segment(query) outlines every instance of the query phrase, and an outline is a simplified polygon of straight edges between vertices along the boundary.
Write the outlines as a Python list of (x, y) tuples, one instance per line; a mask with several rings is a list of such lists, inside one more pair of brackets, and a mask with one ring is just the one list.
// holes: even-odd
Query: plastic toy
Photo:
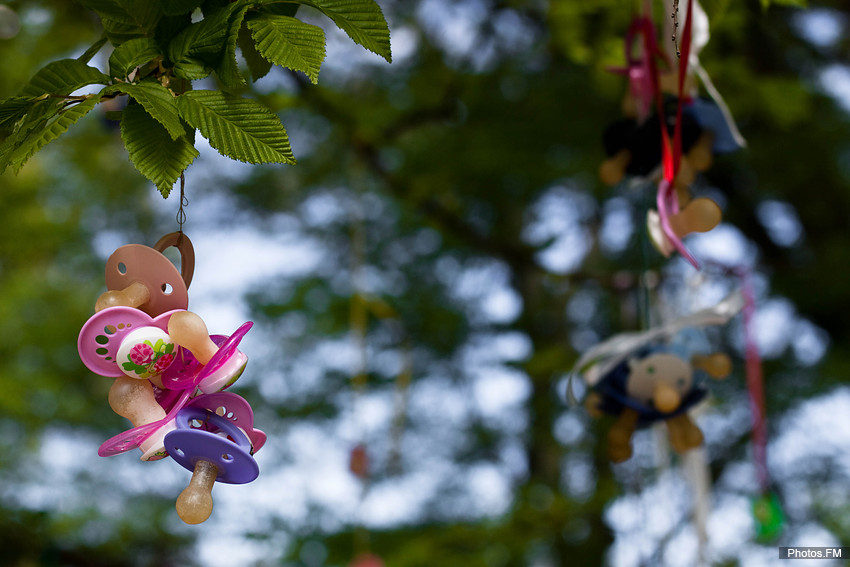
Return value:
[(236, 394), (223, 393), (216, 395), (200, 396), (189, 405), (178, 412), (175, 429), (165, 436), (165, 445), (171, 457), (183, 467), (193, 472), (190, 484), (179, 496), (176, 505), (178, 514), (185, 523), (196, 524), (205, 521), (211, 513), (213, 505), (211, 490), (216, 481), (234, 484), (242, 484), (250, 482), (257, 478), (260, 469), (251, 455), (264, 444), (266, 437), (261, 431), (253, 429), (253, 414), (247, 402)]
[(715, 379), (725, 378), (731, 370), (731, 361), (726, 355), (719, 353), (706, 356), (694, 356), (688, 361), (663, 346), (655, 345), (642, 349), (607, 372), (593, 387), (592, 393), (587, 398), (586, 405), (592, 414), (608, 413), (617, 416), (617, 420), (609, 431), (608, 442), (609, 456), (613, 462), (622, 462), (632, 456), (631, 438), (635, 430), (661, 420), (665, 421), (668, 428), (671, 447), (680, 454), (703, 443), (703, 434), (686, 413), (706, 396), (707, 391), (700, 376), (700, 371)]
[[(221, 393), (243, 374), (248, 359), (237, 347), (253, 324), (246, 322), (230, 336), (211, 335), (201, 317), (188, 310), (188, 289), (194, 270), (194, 252), (190, 240), (180, 232), (162, 238), (154, 248), (133, 244), (119, 248), (107, 259), (106, 276), (107, 291), (97, 299), (94, 315), (83, 325), (78, 338), (78, 352), (83, 363), (94, 373), (116, 379), (109, 391), (108, 401), (113, 410), (130, 421), (134, 427), (105, 441), (98, 450), (99, 456), (111, 456), (139, 447), (142, 452), (141, 460), (158, 460), (170, 455), (184, 467), (190, 462), (197, 475), (185, 497), (178, 501), (178, 514), (190, 524), (205, 521), (211, 510), (211, 498), (202, 498), (198, 486), (210, 487), (216, 479), (229, 483), (249, 482), (257, 476), (258, 470), (251, 456), (265, 441), (265, 434), (253, 428), (253, 414), (247, 402), (235, 394)], [(176, 246), (182, 255), (180, 272), (162, 252), (168, 246)], [(170, 453), (165, 442), (173, 432), (178, 443), (179, 454)], [(196, 431), (186, 420), (194, 423), (201, 416), (205, 431)], [(211, 434), (210, 430), (222, 432), (226, 437)], [(205, 516), (198, 506), (209, 508)]]
[[(706, 378), (721, 379), (731, 372), (731, 360), (724, 354), (688, 354), (671, 340), (685, 329), (724, 324), (742, 309), (745, 300), (739, 291), (713, 306), (647, 331), (615, 335), (580, 356), (570, 378), (580, 373), (590, 390), (584, 404), (592, 416), (612, 415), (618, 418), (609, 432), (609, 456), (614, 463), (626, 460), (632, 455), (631, 440), (634, 430), (661, 421), (666, 422), (672, 448), (678, 452), (683, 452), (700, 445), (703, 440), (702, 433), (686, 413), (707, 395)], [(568, 398), (575, 403), (570, 382), (567, 389)]]
[[(647, 227), (653, 245), (667, 258), (676, 250), (696, 268), (700, 265), (682, 242), (683, 237), (695, 232), (708, 232), (722, 221), (720, 206), (706, 198), (692, 199), (690, 188), (698, 173), (710, 167), (716, 154), (732, 152), (745, 145), (725, 104), (705, 71), (699, 64), (698, 54), (708, 41), (708, 18), (697, 1), (689, 0), (684, 28), (681, 37), (681, 53), (667, 54), (659, 47), (649, 8), (632, 22), (626, 36), (626, 68), (612, 70), (629, 77), (629, 87), (622, 105), (627, 117), (611, 124), (604, 133), (603, 142), (608, 157), (600, 166), (599, 175), (604, 184), (617, 185), (626, 177), (658, 184), (656, 210), (647, 210)], [(698, 76), (712, 98), (697, 97), (696, 80)]]

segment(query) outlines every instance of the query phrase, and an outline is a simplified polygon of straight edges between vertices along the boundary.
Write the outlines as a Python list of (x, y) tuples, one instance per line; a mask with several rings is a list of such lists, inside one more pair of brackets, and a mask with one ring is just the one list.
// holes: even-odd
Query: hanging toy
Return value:
[[(199, 523), (207, 518), (212, 505), (208, 489), (204, 497), (200, 486), (211, 488), (213, 482), (245, 483), (257, 477), (258, 469), (251, 455), (264, 444), (265, 434), (253, 428), (253, 414), (247, 402), (234, 394), (220, 392), (231, 385), (243, 374), (248, 357), (237, 348), (253, 324), (246, 322), (230, 336), (211, 335), (201, 317), (188, 310), (188, 289), (194, 270), (194, 251), (190, 240), (181, 231), (163, 237), (154, 248), (133, 244), (119, 248), (107, 259), (106, 272), (107, 291), (97, 299), (94, 315), (83, 325), (78, 338), (78, 352), (83, 363), (94, 373), (115, 379), (107, 397), (111, 408), (132, 423), (133, 427), (105, 441), (98, 450), (99, 456), (111, 456), (140, 447), (144, 461), (161, 459), (171, 454), (166, 442), (174, 432), (180, 453), (170, 455), (183, 466), (191, 465), (197, 476), (178, 503), (178, 514), (188, 523)], [(169, 246), (177, 247), (181, 254), (180, 272), (162, 252)], [(199, 423), (204, 423), (202, 431), (186, 423)], [(227, 438), (215, 435), (209, 431), (221, 431)]]
[(701, 371), (716, 379), (725, 378), (731, 370), (731, 361), (726, 355), (719, 353), (706, 356), (697, 355), (688, 360), (681, 357), (665, 346), (654, 345), (645, 347), (634, 353), (605, 374), (594, 384), (585, 406), (594, 414), (605, 413), (617, 416), (617, 420), (609, 432), (609, 456), (613, 462), (623, 462), (632, 456), (631, 439), (636, 429), (647, 426), (658, 421), (664, 421), (668, 428), (671, 447), (680, 454), (701, 445), (703, 441), (703, 434), (686, 413), (708, 394), (700, 375)]
[[(688, 0), (681, 48), (671, 55), (660, 49), (651, 17), (651, 6), (647, 2), (644, 15), (635, 18), (626, 35), (626, 68), (612, 70), (629, 76), (629, 87), (623, 105), (627, 118), (608, 126), (602, 138), (608, 158), (600, 166), (599, 177), (605, 184), (616, 185), (627, 176), (658, 182), (656, 209), (647, 211), (647, 228), (653, 245), (665, 258), (677, 251), (696, 268), (700, 265), (682, 242), (683, 237), (696, 232), (709, 232), (722, 221), (722, 212), (717, 204), (706, 198), (691, 199), (690, 188), (698, 173), (709, 169), (716, 154), (735, 151), (745, 144), (720, 95), (699, 63), (698, 54), (708, 41), (708, 18), (697, 1)], [(698, 97), (696, 93), (697, 75), (713, 98)], [(678, 17), (677, 6), (665, 11)], [(670, 64), (674, 56), (679, 57), (677, 66)], [(656, 112), (649, 114), (654, 100)]]
[[(661, 122), (671, 136), (678, 119), (681, 128), (683, 160), (677, 181), (684, 188), (693, 182), (695, 173), (709, 169), (714, 155), (736, 151), (745, 144), (723, 99), (700, 64), (698, 54), (709, 40), (708, 17), (695, 0), (691, 7), (693, 22), (683, 41), (683, 55), (679, 53), (680, 63), (677, 69), (670, 63), (678, 54), (666, 52), (658, 45), (650, 7), (632, 21), (625, 38), (626, 67), (608, 69), (629, 78), (629, 86), (622, 103), (625, 118), (612, 123), (604, 132), (603, 143), (608, 158), (600, 168), (600, 177), (607, 185), (616, 185), (627, 175), (635, 177), (656, 176), (662, 161)], [(696, 76), (703, 83), (711, 98), (696, 95)], [(685, 76), (681, 91), (678, 85), (680, 72)], [(674, 6), (667, 6), (665, 13), (672, 13)], [(665, 29), (665, 35), (669, 37), (673, 31)], [(682, 101), (681, 118), (677, 108)]]
[(165, 446), (172, 459), (193, 473), (189, 484), (177, 499), (176, 506), (179, 517), (188, 524), (203, 523), (212, 513), (213, 503), (211, 492), (215, 482), (234, 484), (243, 484), (251, 482), (257, 478), (260, 470), (252, 455), (265, 443), (266, 437), (264, 433), (253, 428), (253, 414), (249, 404), (242, 398), (234, 394), (222, 393), (198, 397), (189, 405), (178, 412), (175, 429), (165, 436)]
[(584, 405), (595, 418), (608, 413), (618, 418), (609, 433), (609, 456), (613, 462), (623, 462), (632, 456), (631, 437), (637, 429), (661, 421), (667, 423), (671, 447), (680, 453), (700, 445), (703, 440), (702, 433), (686, 413), (707, 395), (706, 378), (719, 379), (726, 377), (731, 372), (731, 360), (724, 354), (686, 354), (671, 345), (671, 339), (684, 329), (724, 324), (739, 312), (744, 302), (741, 293), (734, 293), (713, 307), (702, 310), (659, 327), (642, 332), (617, 335), (591, 349), (580, 357), (569, 377), (567, 392), (570, 401), (574, 402), (571, 380), (579, 372), (590, 389)]

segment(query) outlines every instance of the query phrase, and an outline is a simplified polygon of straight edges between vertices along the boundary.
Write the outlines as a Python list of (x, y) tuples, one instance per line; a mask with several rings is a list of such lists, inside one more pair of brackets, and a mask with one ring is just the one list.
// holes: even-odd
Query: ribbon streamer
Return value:
[(578, 404), (573, 390), (572, 383), (576, 374), (582, 373), (588, 386), (593, 386), (610, 370), (625, 359), (632, 353), (647, 343), (662, 337), (669, 337), (686, 328), (725, 324), (735, 316), (745, 305), (745, 300), (740, 290), (731, 294), (714, 306), (674, 320), (664, 325), (640, 332), (621, 333), (597, 345), (584, 353), (576, 362), (568, 375), (567, 396), (572, 405)]

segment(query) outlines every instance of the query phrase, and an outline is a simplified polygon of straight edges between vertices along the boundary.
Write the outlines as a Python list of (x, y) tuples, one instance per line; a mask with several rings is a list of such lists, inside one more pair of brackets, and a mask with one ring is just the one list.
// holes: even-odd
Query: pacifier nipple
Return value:
[(677, 236), (682, 237), (693, 232), (706, 232), (711, 230), (721, 222), (722, 218), (722, 213), (720, 208), (713, 200), (706, 198), (698, 198), (691, 201), (678, 213), (669, 217), (670, 227)]
[(181, 493), (176, 502), (176, 509), (179, 517), (187, 524), (198, 524), (207, 520), (211, 514), (213, 507), (213, 501), (211, 493), (219, 471), (215, 465), (205, 460), (197, 460), (190, 483)]
[(182, 311), (173, 314), (169, 320), (168, 327), (168, 333), (174, 342), (189, 350), (202, 365), (206, 365), (219, 349), (210, 338), (207, 327), (201, 318), (194, 313), (187, 311)]
[(621, 149), (613, 156), (604, 161), (600, 166), (599, 171), (599, 175), (602, 182), (609, 186), (617, 185), (623, 179), (627, 167), (631, 159), (632, 153), (627, 149)]
[(150, 292), (147, 286), (140, 282), (134, 282), (127, 287), (121, 290), (111, 290), (103, 293), (97, 300), (95, 306), (95, 313), (109, 307), (123, 306), (137, 308), (149, 302), (151, 297)]
[(147, 380), (141, 380), (118, 376), (110, 389), (108, 398), (109, 403), (114, 412), (130, 420), (136, 428), (165, 418), (166, 414), (163, 408), (156, 402), (152, 384)]
[(705, 131), (700, 136), (690, 150), (687, 155), (688, 160), (691, 166), (697, 171), (705, 171), (709, 169), (713, 160), (713, 153), (712, 149), (714, 141), (714, 134), (710, 131)]
[(678, 408), (681, 402), (681, 396), (673, 387), (663, 383), (656, 384), (653, 394), (653, 400), (655, 408), (662, 412), (667, 413), (671, 412)]
[(732, 362), (729, 356), (723, 353), (716, 353), (708, 355), (696, 355), (691, 358), (691, 362), (694, 367), (704, 371), (713, 378), (718, 379), (727, 377), (731, 373), (732, 367)]

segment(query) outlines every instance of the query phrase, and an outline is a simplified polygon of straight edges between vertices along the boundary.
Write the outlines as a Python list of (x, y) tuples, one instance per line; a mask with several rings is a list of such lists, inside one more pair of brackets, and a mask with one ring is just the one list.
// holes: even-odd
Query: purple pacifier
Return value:
[[(251, 455), (251, 444), (247, 435), (231, 421), (208, 410), (198, 407), (185, 407), (178, 413), (176, 421), (177, 428), (165, 435), (165, 446), (170, 456), (184, 468), (193, 471), (200, 460), (216, 465), (217, 475), (215, 480), (231, 484), (243, 484), (255, 480), (259, 473), (259, 467)], [(226, 437), (217, 434), (218, 432), (225, 433)]]

